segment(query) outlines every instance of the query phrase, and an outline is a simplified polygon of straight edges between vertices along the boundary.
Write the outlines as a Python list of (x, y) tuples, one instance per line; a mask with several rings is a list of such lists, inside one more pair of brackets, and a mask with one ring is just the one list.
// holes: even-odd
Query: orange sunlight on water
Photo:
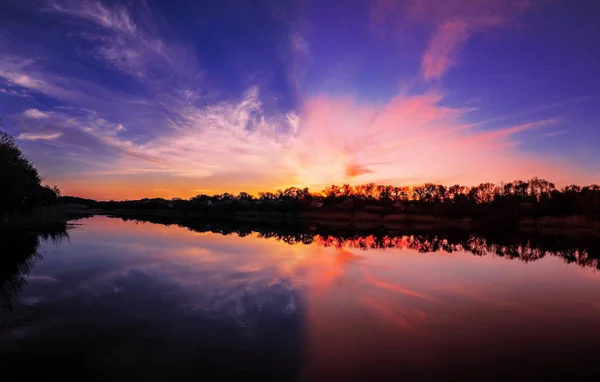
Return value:
[[(254, 234), (243, 237), (191, 232), (183, 228), (142, 223), (135, 225), (118, 220), (100, 217), (85, 222), (88, 228), (114, 235), (127, 231), (131, 242), (169, 242), (169, 252), (158, 255), (165, 260), (183, 262), (187, 269), (212, 269), (225, 275), (231, 272), (248, 272), (248, 277), (270, 269), (276, 272), (267, 274), (274, 280), (290, 279), (302, 297), (302, 312), (305, 329), (307, 376), (317, 378), (355, 378), (376, 365), (379, 371), (397, 369), (400, 362), (414, 368), (427, 368), (432, 362), (450, 370), (467, 364), (474, 354), (486, 354), (487, 349), (510, 352), (515, 349), (501, 347), (510, 342), (522, 344), (521, 351), (536, 352), (544, 346), (548, 330), (559, 334), (579, 325), (589, 328), (599, 316), (600, 312), (591, 302), (600, 290), (598, 279), (592, 276), (593, 270), (565, 264), (559, 258), (549, 257), (527, 264), (490, 255), (481, 257), (460, 251), (453, 253), (418, 253), (408, 248), (408, 240), (405, 236), (392, 243), (396, 248), (382, 250), (358, 248), (373, 246), (375, 238), (368, 237), (346, 241), (319, 237), (310, 245), (300, 244), (290, 245), (272, 238), (266, 239)], [(577, 335), (563, 337), (562, 341), (577, 341)]]

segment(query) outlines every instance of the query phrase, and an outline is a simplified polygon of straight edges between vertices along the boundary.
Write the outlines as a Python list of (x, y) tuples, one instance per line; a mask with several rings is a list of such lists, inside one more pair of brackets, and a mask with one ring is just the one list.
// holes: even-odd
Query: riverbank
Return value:
[(51, 206), (49, 207), (37, 207), (32, 209), (31, 213), (20, 213), (8, 215), (0, 217), (0, 230), (36, 230), (54, 226), (64, 225), (68, 219), (62, 206)]
[(133, 219), (159, 218), (207, 221), (231, 221), (250, 224), (299, 224), (327, 229), (358, 230), (372, 231), (377, 229), (396, 231), (414, 230), (419, 231), (452, 230), (477, 231), (482, 230), (516, 230), (526, 233), (537, 233), (550, 236), (560, 236), (577, 237), (590, 235), (600, 237), (600, 220), (591, 219), (581, 215), (501, 218), (495, 217), (455, 217), (413, 213), (393, 213), (358, 211), (329, 211), (311, 210), (299, 212), (264, 211), (218, 211), (206, 212), (163, 210), (131, 210), (123, 209), (111, 210), (78, 208), (65, 210), (67, 218), (90, 217), (96, 215), (105, 215)]

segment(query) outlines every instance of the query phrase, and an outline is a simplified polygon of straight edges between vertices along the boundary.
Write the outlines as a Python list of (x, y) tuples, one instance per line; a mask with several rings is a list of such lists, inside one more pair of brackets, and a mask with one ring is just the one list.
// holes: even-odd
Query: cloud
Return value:
[(423, 77), (427, 81), (439, 79), (452, 67), (456, 65), (461, 50), (470, 37), (477, 33), (496, 28), (507, 28), (515, 25), (520, 16), (531, 9), (540, 2), (533, 0), (479, 0), (475, 1), (455, 0), (438, 1), (434, 0), (406, 0), (400, 1), (380, 0), (374, 2), (371, 11), (371, 23), (375, 29), (389, 27), (390, 23), (399, 24), (402, 28), (418, 26), (427, 28), (432, 31), (426, 48), (421, 61), (421, 69)]
[(34, 108), (30, 109), (28, 109), (23, 112), (23, 116), (34, 119), (44, 119), (50, 117), (50, 114), (39, 110)]
[(146, 84), (168, 79), (173, 80), (173, 75), (182, 72), (188, 73), (188, 69), (194, 69), (195, 63), (180, 45), (173, 41), (165, 42), (156, 25), (156, 19), (145, 3), (138, 3), (129, 7), (118, 5), (106, 5), (98, 1), (82, 1), (56, 0), (48, 3), (47, 10), (83, 22), (71, 35), (83, 38), (93, 45), (91, 54), (111, 65), (115, 69), (134, 76)]
[(569, 133), (565, 130), (560, 130), (558, 131), (553, 131), (541, 134), (540, 133), (540, 137), (544, 137), (544, 138), (548, 137), (552, 137), (563, 136)]
[[(553, 118), (551, 119), (541, 120), (533, 122), (526, 123), (519, 125), (497, 130), (485, 132), (478, 134), (474, 135), (467, 140), (470, 142), (480, 144), (492, 142), (496, 141), (503, 142), (506, 138), (518, 133), (558, 123), (559, 119)], [(541, 133), (540, 136), (544, 136)]]
[(129, 140), (122, 140), (116, 137), (112, 132), (87, 126), (82, 129), (82, 131), (94, 137), (108, 147), (117, 151), (138, 159), (153, 163), (161, 163), (160, 160), (146, 154), (141, 150), (135, 147), (133, 142)]
[[(28, 53), (22, 54), (16, 53), (22, 51), (22, 44), (4, 38), (0, 34), (0, 79), (4, 79), (13, 95), (19, 94), (22, 96), (28, 93), (34, 92), (62, 99), (77, 99), (85, 96), (85, 94), (72, 89), (82, 82), (72, 79), (67, 79), (54, 73), (47, 69), (45, 64), (41, 63), (39, 57), (30, 58), (29, 56), (36, 56)], [(21, 91), (17, 91), (20, 87)], [(26, 92), (22, 92), (23, 88)]]
[(438, 79), (455, 63), (458, 52), (469, 36), (469, 26), (464, 20), (451, 20), (443, 23), (434, 34), (426, 51), (423, 56), (421, 65), (424, 78), (427, 80)]
[(40, 140), (53, 140), (62, 136), (62, 132), (49, 132), (47, 133), (22, 133), (16, 138), (23, 140), (33, 141)]
[[(537, 174), (552, 179), (566, 179), (569, 175), (565, 167), (548, 158), (537, 155), (528, 155), (519, 149), (519, 134), (558, 122), (554, 120), (534, 121), (518, 125), (492, 129), (476, 123), (468, 123), (469, 111), (440, 105), (443, 97), (435, 92), (418, 95), (399, 94), (387, 104), (365, 104), (352, 99), (321, 96), (309, 99), (300, 117), (299, 132), (286, 147), (285, 159), (296, 175), (296, 181), (300, 184), (317, 185), (376, 182), (404, 183), (404, 179), (412, 179), (416, 184), (429, 181), (442, 182), (478, 183), (484, 181), (498, 182), (504, 180), (530, 177)], [(357, 172), (347, 170), (359, 168)]]
[(20, 55), (12, 52), (18, 51), (17, 44), (8, 44), (0, 38), (0, 79), (4, 79), (9, 86), (6, 93), (22, 97), (34, 93), (41, 94), (58, 99), (70, 101), (80, 104), (101, 104), (107, 99), (114, 100), (118, 99), (123, 103), (128, 103), (136, 99), (128, 95), (128, 99), (124, 99), (123, 94), (116, 90), (108, 91), (104, 86), (95, 84), (86, 79), (81, 79), (58, 74), (49, 69), (47, 63), (38, 58), (32, 59), (26, 58), (26, 54)]
[(98, 113), (92, 110), (77, 109), (77, 114), (70, 114), (63, 112), (68, 110), (74, 113), (72, 109), (61, 108), (65, 111), (53, 113), (51, 122), (55, 125), (72, 130), (78, 131), (92, 137), (95, 142), (99, 143), (106, 148), (115, 152), (153, 163), (161, 163), (159, 160), (147, 155), (129, 139), (119, 136), (127, 130), (121, 123), (113, 123), (103, 118), (99, 117)]
[[(529, 153), (520, 148), (520, 140), (543, 135), (545, 127), (561, 123), (556, 119), (536, 120), (509, 126), (469, 122), (470, 110), (443, 106), (443, 95), (433, 92), (411, 95), (402, 92), (387, 103), (367, 103), (348, 97), (335, 97), (324, 95), (309, 97), (298, 112), (279, 115), (266, 115), (258, 89), (252, 88), (237, 102), (225, 101), (205, 106), (171, 103), (168, 131), (149, 140), (131, 139), (119, 124), (90, 111), (74, 116), (57, 112), (52, 115), (53, 124), (77, 130), (93, 138), (113, 153), (87, 166), (85, 182), (81, 177), (60, 179), (61, 187), (87, 195), (96, 195), (95, 188), (102, 186), (102, 198), (179, 197), (192, 197), (200, 189), (208, 193), (249, 191), (254, 192), (295, 185), (318, 190), (330, 184), (359, 183), (416, 184), (427, 182), (474, 184), (486, 181), (498, 182), (540, 176), (560, 184), (578, 182), (588, 178), (586, 174), (569, 170), (567, 164), (549, 156)], [(98, 150), (77, 154), (92, 159), (98, 155)], [(33, 132), (23, 137), (33, 139)]]
[(67, 123), (70, 114), (80, 126), (85, 126), (88, 121), (79, 119), (82, 117), (88, 118), (93, 115), (107, 115), (119, 121), (109, 127), (120, 133), (127, 132), (126, 126), (134, 119), (136, 125), (154, 123), (161, 118), (159, 114), (169, 107), (154, 99), (152, 94), (131, 94), (102, 81), (94, 82), (98, 77), (76, 77), (54, 69), (57, 63), (64, 67), (69, 67), (62, 56), (51, 56), (44, 57), (28, 53), (18, 47), (27, 46), (30, 50), (31, 44), (20, 44), (18, 40), (4, 40), (0, 37), (0, 83), (2, 95), (29, 98), (41, 103), (45, 102), (45, 98), (37, 98), (41, 95), (52, 98), (57, 112), (44, 112), (38, 109), (28, 109), (21, 115), (33, 119), (42, 119), (49, 123), (51, 115), (58, 123)]
[[(512, 126), (501, 126), (491, 129), (483, 124), (467, 123), (470, 111), (441, 105), (443, 98), (438, 92), (417, 95), (399, 94), (388, 103), (369, 104), (345, 97), (338, 98), (322, 95), (309, 98), (299, 114), (267, 117), (256, 89), (251, 89), (239, 102), (225, 102), (201, 108), (190, 106), (177, 110), (177, 123), (170, 133), (145, 143), (137, 143), (119, 138), (113, 130), (92, 128), (86, 130), (123, 154), (112, 163), (106, 175), (128, 175), (121, 180), (120, 190), (127, 188), (127, 184), (146, 182), (149, 189), (156, 189), (161, 183), (169, 183), (171, 190), (181, 190), (179, 196), (190, 197), (201, 184), (205, 190), (237, 192), (244, 190), (252, 192), (295, 185), (318, 190), (330, 184), (390, 183), (405, 184), (408, 178), (413, 185), (427, 182), (476, 184), (486, 181), (496, 182), (542, 176), (561, 184), (587, 175), (567, 170), (567, 166), (552, 158), (527, 153), (520, 149), (519, 138), (560, 122), (554, 119), (532, 121)], [(152, 176), (154, 184), (143, 179)]]
[(26, 97), (27, 95), (27, 93), (25, 91), (17, 89), (11, 88), (13, 87), (8, 87), (6, 88), (0, 87), (0, 93), (4, 94), (8, 96), (22, 97)]
[(424, 20), (428, 18), (436, 24), (436, 29), (422, 58), (422, 70), (425, 80), (440, 79), (448, 69), (456, 64), (458, 55), (463, 46), (471, 35), (488, 29), (504, 27), (509, 27), (522, 13), (531, 8), (533, 1), (529, 0), (483, 0), (472, 2), (466, 2), (458, 0), (445, 1), (441, 8), (439, 3), (431, 0), (420, 0), (412, 4), (413, 17)]
[[(470, 110), (445, 105), (444, 95), (433, 91), (397, 94), (386, 101), (367, 101), (341, 95), (300, 93), (312, 54), (317, 55), (319, 45), (303, 37), (312, 35), (296, 24), (284, 38), (288, 81), (295, 84), (298, 100), (291, 109), (273, 110), (273, 89), (256, 87), (253, 78), (241, 78), (249, 90), (240, 96), (228, 88), (212, 88), (210, 77), (205, 83), (195, 59), (195, 50), (173, 38), (145, 4), (57, 0), (48, 3), (43, 16), (63, 21), (77, 54), (66, 56), (58, 49), (45, 49), (43, 54), (32, 54), (34, 42), (0, 39), (0, 85), (27, 93), (43, 106), (47, 96), (52, 99), (52, 114), (30, 108), (25, 116), (34, 119), (32, 109), (51, 116), (35, 123), (45, 126), (30, 126), (19, 138), (27, 140), (55, 139), (64, 134), (55, 144), (61, 146), (57, 161), (68, 158), (68, 172), (61, 166), (60, 185), (69, 193), (70, 187), (83, 195), (100, 195), (104, 198), (191, 196), (198, 192), (254, 192), (295, 185), (319, 189), (330, 184), (373, 182), (399, 184), (431, 182), (467, 184), (541, 176), (559, 183), (584, 178), (588, 175), (569, 171), (558, 159), (524, 151), (521, 142), (544, 134), (546, 126), (561, 122), (547, 119), (525, 120), (523, 115), (510, 117), (512, 124), (501, 124), (501, 120), (472, 123)], [(427, 82), (442, 77), (459, 59), (461, 49), (472, 35), (493, 28), (510, 27), (530, 5), (525, 2), (481, 0), (469, 1), (422, 1), (387, 2), (376, 23), (392, 17), (396, 24), (408, 25), (429, 31), (420, 69)], [(124, 84), (106, 78), (127, 78)], [(105, 78), (107, 68), (116, 71)], [(48, 161), (39, 160), (42, 171)], [(26, 145), (35, 150), (37, 142)]]
[(365, 174), (371, 173), (372, 171), (360, 165), (348, 164), (346, 167), (346, 177), (351, 178)]
[[(34, 64), (35, 61), (30, 59), (25, 59), (13, 54), (3, 54), (0, 58), (0, 77), (7, 81), (10, 85), (36, 91), (47, 94), (55, 92), (54, 91), (53, 87), (37, 77), (34, 73), (28, 73)], [(0, 44), (0, 47), (3, 52), (7, 51), (11, 47), (5, 47)]]
[(83, 19), (89, 21), (116, 32), (126, 34), (132, 34), (136, 32), (136, 26), (125, 8), (120, 6), (108, 7), (97, 1), (89, 1), (84, 0), (80, 1), (48, 1), (48, 9), (52, 11), (62, 13)]
[[(168, 126), (164, 123), (165, 117), (172, 114), (172, 110), (198, 100), (199, 75), (201, 71), (196, 65), (194, 51), (170, 39), (168, 45), (163, 38), (164, 34), (147, 6), (139, 2), (135, 6), (107, 5), (97, 1), (79, 1), (57, 0), (47, 2), (41, 14), (44, 18), (57, 17), (68, 26), (68, 35), (79, 54), (68, 58), (58, 51), (39, 46), (27, 40), (0, 35), (0, 86), (2, 94), (35, 97), (42, 95), (61, 101), (64, 112), (74, 114), (78, 123), (84, 126), (88, 123), (79, 119), (77, 114), (91, 114), (87, 111), (110, 117), (118, 122), (111, 127), (121, 134), (131, 134), (131, 130), (124, 127), (133, 127), (139, 140), (144, 140), (144, 135), (155, 136), (157, 130), (168, 130)], [(82, 53), (88, 53), (121, 72), (142, 82), (143, 87), (133, 93), (128, 89), (121, 89), (113, 83), (108, 83), (94, 71), (98, 66), (90, 65), (88, 58), (82, 57)], [(147, 128), (138, 129), (141, 124)]]
[[(172, 110), (174, 130), (169, 134), (138, 146), (134, 149), (147, 154), (168, 166), (173, 174), (192, 177), (208, 177), (223, 172), (264, 171), (268, 165), (272, 171), (277, 171), (282, 144), (279, 132), (283, 133), (290, 128), (286, 119), (281, 118), (281, 125), (269, 120), (264, 113), (257, 89), (250, 89), (238, 103), (224, 102), (202, 108), (189, 105)], [(123, 163), (119, 168), (128, 168), (127, 164)]]

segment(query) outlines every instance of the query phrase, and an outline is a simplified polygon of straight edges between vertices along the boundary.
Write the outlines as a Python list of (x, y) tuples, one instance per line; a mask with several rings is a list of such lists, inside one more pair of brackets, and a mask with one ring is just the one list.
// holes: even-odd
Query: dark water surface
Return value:
[(195, 232), (179, 227), (95, 217), (70, 230), (67, 238), (58, 241), (8, 238), (19, 242), (4, 246), (3, 252), (39, 253), (2, 270), (0, 325), (0, 380), (23, 380), (35, 376), (60, 380), (309, 380), (545, 380), (598, 380), (600, 374), (600, 277), (598, 262), (577, 248), (557, 255), (526, 247), (512, 248), (508, 257), (497, 247), (483, 248), (489, 254), (481, 257), (443, 240), (433, 246), (428, 238), (415, 245), (413, 237), (343, 239), (320, 236), (294, 244), (254, 233), (244, 236)]

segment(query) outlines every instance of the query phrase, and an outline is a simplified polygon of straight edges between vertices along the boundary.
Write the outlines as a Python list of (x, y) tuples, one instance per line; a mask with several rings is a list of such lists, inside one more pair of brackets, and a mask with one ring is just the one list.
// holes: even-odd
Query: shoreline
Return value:
[(492, 216), (486, 217), (458, 217), (413, 213), (389, 213), (361, 211), (321, 211), (311, 210), (299, 212), (264, 211), (237, 211), (187, 212), (168, 210), (141, 210), (119, 209), (114, 210), (98, 209), (71, 209), (65, 208), (65, 216), (74, 218), (104, 215), (113, 217), (134, 219), (155, 218), (163, 219), (232, 222), (244, 224), (258, 223), (263, 224), (297, 224), (327, 229), (376, 230), (413, 230), (417, 231), (448, 230), (474, 231), (487, 230), (515, 230), (525, 234), (541, 234), (549, 236), (565, 236), (572, 237), (593, 236), (600, 237), (600, 220), (590, 219), (582, 215), (524, 217), (505, 219)]
[(49, 206), (47, 207), (39, 207), (35, 208), (29, 213), (18, 213), (10, 215), (0, 216), (0, 231), (25, 230), (44, 230), (48, 228), (52, 228), (63, 225), (68, 221), (67, 213), (66, 209), (61, 206)]

